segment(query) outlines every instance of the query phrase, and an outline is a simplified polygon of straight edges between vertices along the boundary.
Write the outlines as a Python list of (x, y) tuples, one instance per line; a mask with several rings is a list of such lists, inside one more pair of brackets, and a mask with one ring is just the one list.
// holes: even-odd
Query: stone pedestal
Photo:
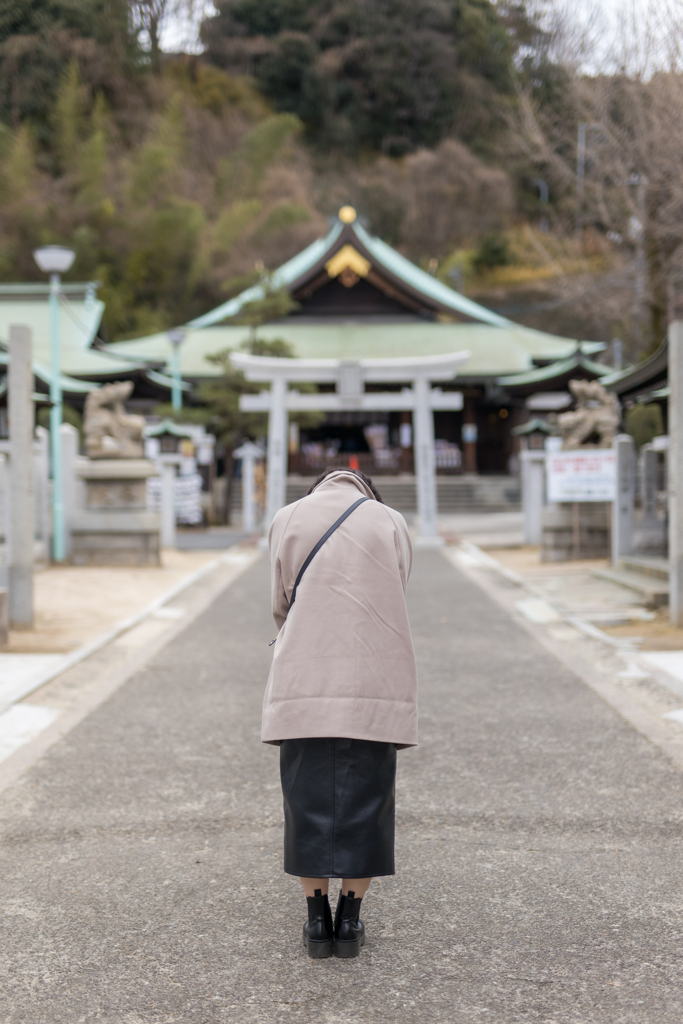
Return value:
[(552, 562), (609, 557), (611, 552), (611, 502), (578, 502), (552, 505), (543, 509), (541, 514), (542, 532), (541, 562)]
[(78, 565), (160, 565), (160, 515), (147, 511), (146, 480), (158, 473), (153, 463), (144, 459), (82, 460), (75, 472), (85, 483), (85, 508), (74, 513), (71, 523), (71, 562)]

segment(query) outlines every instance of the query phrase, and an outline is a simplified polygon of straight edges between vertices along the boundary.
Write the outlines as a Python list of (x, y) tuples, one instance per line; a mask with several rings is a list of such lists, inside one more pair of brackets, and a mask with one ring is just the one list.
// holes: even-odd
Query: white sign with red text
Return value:
[(609, 449), (585, 449), (546, 453), (547, 499), (549, 503), (567, 502), (615, 501), (616, 496), (616, 462), (614, 450)]

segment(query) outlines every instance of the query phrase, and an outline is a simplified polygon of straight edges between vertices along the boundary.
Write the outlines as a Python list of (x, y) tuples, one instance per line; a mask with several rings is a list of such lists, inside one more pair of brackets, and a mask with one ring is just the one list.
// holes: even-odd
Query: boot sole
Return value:
[(330, 958), (333, 954), (334, 943), (332, 939), (328, 940), (311, 940), (304, 936), (303, 941), (304, 946), (307, 951), (310, 958)]
[(335, 944), (335, 953), (338, 958), (354, 958), (358, 956), (361, 948), (365, 943), (365, 933), (358, 940), (337, 940)]

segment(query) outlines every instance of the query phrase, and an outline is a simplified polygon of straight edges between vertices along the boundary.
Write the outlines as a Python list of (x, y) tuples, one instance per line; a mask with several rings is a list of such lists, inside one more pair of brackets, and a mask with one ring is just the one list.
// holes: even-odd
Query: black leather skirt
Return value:
[(394, 874), (396, 744), (341, 738), (301, 738), (281, 741), (280, 760), (285, 820), (284, 871), (293, 875), (315, 878), (360, 878)]

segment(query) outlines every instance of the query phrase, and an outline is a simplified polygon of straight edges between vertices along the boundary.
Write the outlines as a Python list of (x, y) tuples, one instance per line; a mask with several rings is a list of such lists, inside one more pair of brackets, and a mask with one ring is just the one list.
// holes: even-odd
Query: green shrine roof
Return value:
[[(460, 294), (414, 264), (380, 239), (370, 234), (355, 219), (349, 223), (336, 222), (326, 237), (317, 240), (296, 256), (274, 271), (271, 276), (271, 287), (293, 291), (301, 285), (306, 277), (319, 268), (345, 245), (355, 246), (364, 255), (369, 256), (372, 266), (389, 273), (395, 280), (434, 304), (435, 309), (444, 312), (452, 312), (476, 321), (496, 326), (511, 326), (510, 321)], [(189, 326), (195, 328), (214, 326), (238, 315), (243, 305), (263, 298), (265, 294), (264, 286), (257, 284), (209, 312), (191, 321)]]
[(145, 433), (147, 437), (157, 437), (168, 434), (181, 438), (190, 438), (192, 434), (188, 432), (187, 429), (177, 424), (169, 418), (165, 418), (153, 427), (147, 429)]
[[(297, 357), (357, 359), (438, 355), (467, 350), (471, 352), (470, 358), (458, 374), (458, 380), (496, 377), (502, 373), (514, 374), (532, 370), (535, 360), (565, 360), (576, 351), (576, 342), (512, 324), (503, 328), (480, 324), (462, 324), (429, 322), (385, 323), (350, 322), (344, 323), (302, 323), (294, 318), (259, 327), (258, 336), (264, 340), (281, 339), (291, 344)], [(185, 378), (198, 379), (220, 375), (222, 368), (208, 361), (207, 356), (228, 349), (238, 349), (250, 339), (250, 329), (245, 326), (190, 328), (180, 349), (181, 372)], [(127, 353), (152, 361), (165, 361), (170, 368), (171, 348), (167, 334), (161, 333), (146, 338), (116, 343), (108, 347), (124, 358)], [(585, 343), (584, 348), (592, 353), (605, 347), (599, 343)]]
[(517, 394), (528, 394), (535, 390), (550, 390), (549, 385), (555, 385), (566, 384), (572, 376), (579, 370), (591, 378), (603, 378), (612, 372), (612, 368), (596, 362), (587, 357), (585, 345), (578, 349), (570, 357), (546, 366), (511, 376), (500, 376), (495, 383)]
[[(457, 379), (475, 381), (533, 370), (535, 363), (568, 359), (576, 350), (577, 342), (518, 325), (471, 300), (424, 271), (359, 225), (353, 208), (344, 208), (328, 233), (271, 273), (270, 287), (287, 289), (301, 304), (299, 311), (257, 328), (261, 340), (282, 339), (291, 345), (297, 357), (353, 359), (428, 356), (471, 350), (471, 357)], [(194, 380), (220, 375), (222, 369), (206, 359), (219, 351), (237, 349), (250, 340), (251, 328), (233, 323), (244, 304), (265, 297), (264, 285), (258, 284), (189, 323), (180, 351), (182, 376)], [(159, 363), (170, 369), (171, 347), (167, 333), (161, 332), (152, 336), (108, 345), (107, 350), (122, 359), (133, 358)], [(361, 288), (380, 296), (388, 314), (362, 315)], [(340, 281), (333, 311), (310, 301), (313, 293), (320, 295), (336, 281)], [(603, 343), (583, 342), (584, 353), (602, 351)]]
[[(60, 382), (63, 393), (67, 395), (81, 395), (86, 394), (95, 388), (95, 384), (75, 379), (64, 374), (60, 374)], [(49, 390), (52, 375), (50, 369), (34, 359), (32, 363), (34, 376)], [(6, 350), (0, 349), (0, 368), (9, 366), (9, 354)], [(7, 380), (6, 375), (0, 383), (0, 395), (4, 395), (7, 390)], [(48, 401), (47, 394), (35, 393), (34, 400), (42, 402)]]
[(515, 427), (511, 430), (511, 434), (515, 436), (525, 436), (537, 432), (544, 433), (550, 435), (557, 433), (557, 428), (545, 420), (538, 418), (534, 418), (519, 426)]
[[(62, 284), (59, 307), (60, 347), (60, 368), (64, 375), (111, 377), (112, 373), (122, 373), (139, 366), (138, 362), (92, 347), (98, 332), (105, 306), (96, 296), (96, 283), (90, 282), (78, 284)], [(51, 374), (49, 286), (41, 284), (2, 284), (0, 288), (0, 344), (7, 347), (10, 326), (14, 324), (26, 325), (31, 329), (34, 360), (43, 367), (49, 381)]]
[[(639, 363), (624, 370), (612, 372), (601, 381), (608, 389), (624, 397), (636, 397), (643, 393), (654, 393), (653, 388), (661, 391), (668, 380), (668, 367), (669, 357), (667, 337), (653, 354), (643, 360)], [(664, 395), (657, 394), (657, 397), (669, 397)]]
[[(511, 386), (522, 382), (521, 373), (535, 383), (557, 376), (558, 362), (570, 360), (576, 353), (578, 342), (521, 326), (468, 299), (418, 267), (361, 226), (351, 208), (344, 208), (330, 231), (272, 273), (271, 285), (287, 288), (301, 303), (301, 311), (257, 328), (260, 339), (288, 341), (297, 357), (350, 359), (393, 358), (440, 355), (469, 350), (472, 354), (457, 376), (460, 382), (484, 382), (504, 376)], [(64, 283), (60, 307), (61, 367), (67, 390), (75, 391), (75, 376), (97, 382), (138, 377), (159, 388), (171, 388), (171, 345), (167, 332), (105, 345), (96, 340), (105, 305), (96, 298), (96, 285)], [(236, 316), (245, 303), (263, 297), (263, 286), (257, 285), (189, 323), (180, 351), (181, 374), (190, 382), (217, 376), (223, 371), (206, 357), (222, 351), (238, 349), (251, 339), (251, 327), (224, 322)], [(50, 383), (50, 337), (48, 285), (0, 285), (0, 348), (12, 323), (26, 324), (32, 331), (38, 377)], [(337, 289), (333, 306), (310, 304), (310, 295), (323, 295), (330, 288)], [(601, 342), (581, 342), (582, 358), (605, 349)], [(370, 315), (362, 315), (361, 294), (378, 296)], [(534, 369), (539, 362), (554, 364), (541, 370)], [(597, 376), (609, 370), (595, 364)]]

